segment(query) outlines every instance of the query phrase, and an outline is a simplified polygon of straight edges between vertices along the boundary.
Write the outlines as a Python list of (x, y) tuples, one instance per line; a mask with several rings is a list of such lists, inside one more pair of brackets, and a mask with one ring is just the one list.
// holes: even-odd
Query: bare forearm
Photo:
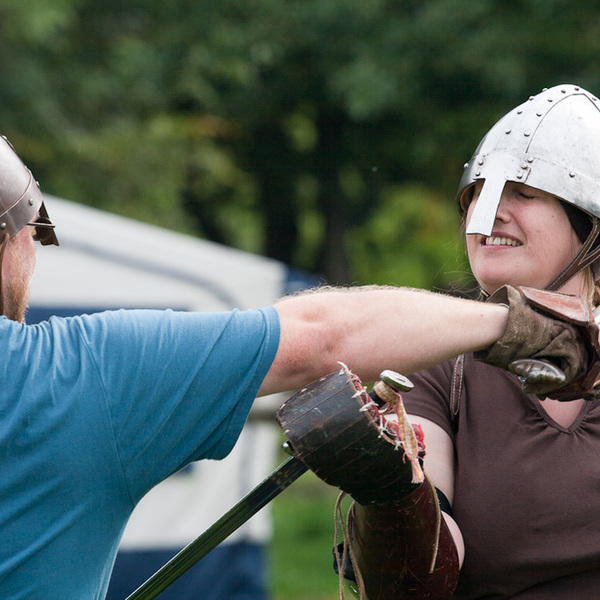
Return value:
[(280, 347), (274, 365), (265, 382), (265, 389), (273, 391), (298, 387), (338, 367), (338, 361), (342, 361), (366, 381), (375, 379), (383, 369), (389, 368), (408, 374), (464, 352), (486, 348), (503, 334), (508, 310), (503, 306), (487, 304), (406, 288), (350, 288), (346, 290), (332, 289), (284, 299), (276, 304), (282, 326)]
[[(350, 329), (350, 334), (342, 339), (344, 352), (350, 364), (353, 359), (358, 363), (356, 368), (365, 369), (361, 376), (369, 380), (378, 376), (382, 368), (391, 368), (407, 374), (435, 364), (464, 352), (485, 348), (498, 339), (504, 331), (508, 312), (505, 307), (416, 290), (390, 288), (364, 292), (364, 298), (359, 294), (348, 298), (347, 312), (332, 310), (330, 317), (340, 319), (334, 327), (341, 327), (349, 314), (357, 314)], [(335, 302), (344, 303), (341, 297)]]

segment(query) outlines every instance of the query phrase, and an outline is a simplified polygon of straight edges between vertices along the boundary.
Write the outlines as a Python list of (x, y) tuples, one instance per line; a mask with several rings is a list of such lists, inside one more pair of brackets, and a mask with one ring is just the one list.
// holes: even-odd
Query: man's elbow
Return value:
[(339, 368), (340, 355), (343, 344), (338, 331), (329, 324), (312, 320), (288, 328), (282, 326), (279, 348), (272, 366), (263, 385), (269, 389), (275, 388), (279, 391), (297, 389)]

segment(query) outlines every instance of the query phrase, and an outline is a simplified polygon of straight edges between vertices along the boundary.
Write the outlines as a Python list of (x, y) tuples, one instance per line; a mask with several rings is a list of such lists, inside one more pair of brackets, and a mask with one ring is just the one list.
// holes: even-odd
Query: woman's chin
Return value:
[[(489, 295), (491, 295), (499, 289), (505, 285), (509, 285), (515, 287), (526, 285), (520, 278), (506, 278), (501, 280), (493, 281), (480, 281), (479, 284), (482, 290)], [(535, 287), (534, 285), (528, 287)]]

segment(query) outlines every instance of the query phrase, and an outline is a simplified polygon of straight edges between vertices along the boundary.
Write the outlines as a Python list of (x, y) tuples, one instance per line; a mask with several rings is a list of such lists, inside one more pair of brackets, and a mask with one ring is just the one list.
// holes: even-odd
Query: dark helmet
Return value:
[(53, 225), (48, 217), (41, 191), (31, 172), (23, 163), (15, 152), (12, 146), (4, 136), (0, 136), (0, 233), (7, 232), (12, 239), (21, 229), (29, 224), (34, 226), (36, 230), (36, 237), (43, 245), (58, 244)]

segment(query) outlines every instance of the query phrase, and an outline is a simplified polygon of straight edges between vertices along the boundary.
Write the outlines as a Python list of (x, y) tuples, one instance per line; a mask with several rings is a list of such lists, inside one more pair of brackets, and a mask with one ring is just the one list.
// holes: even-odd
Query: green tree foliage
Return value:
[(543, 87), (571, 81), (593, 90), (600, 90), (598, 2), (577, 0), (420, 0), (220, 0), (155, 2), (150, 0), (0, 0), (0, 73), (2, 77), (0, 127), (25, 158), (46, 191), (277, 258), (337, 282), (391, 282), (444, 288), (465, 269), (453, 197), (462, 167), (485, 130), (508, 109)]

